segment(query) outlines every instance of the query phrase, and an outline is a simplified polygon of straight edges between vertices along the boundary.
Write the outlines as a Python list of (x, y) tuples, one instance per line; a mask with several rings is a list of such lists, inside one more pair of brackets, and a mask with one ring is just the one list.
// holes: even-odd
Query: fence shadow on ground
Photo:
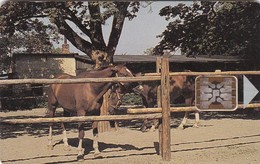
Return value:
[[(132, 145), (128, 144), (115, 144), (100, 142), (98, 142), (99, 148), (99, 149), (101, 152), (107, 149), (117, 148), (121, 148), (119, 150), (115, 150), (107, 151), (105, 152), (109, 152), (113, 151), (114, 152), (119, 151), (136, 150), (141, 150), (141, 149)], [(83, 148), (85, 148), (84, 154), (89, 154), (93, 149), (93, 140), (88, 138), (85, 138), (83, 141)], [(68, 141), (69, 145), (76, 148), (78, 147), (78, 142), (79, 142), (78, 138), (69, 138)], [(113, 137), (111, 134), (109, 137)], [(62, 144), (61, 142), (60, 144)]]
[[(47, 137), (49, 134), (49, 125), (48, 123), (44, 123), (40, 124), (39, 123), (31, 124), (14, 124), (2, 123), (1, 121), (0, 130), (0, 139), (16, 138), (20, 136), (27, 135), (37, 137)], [(140, 128), (143, 122), (142, 120), (133, 120), (129, 121), (119, 121), (120, 127), (127, 127), (131, 129), (132, 130), (140, 130)], [(0, 117), (0, 121), (6, 119), (24, 119), (43, 118), (40, 116), (27, 116), (23, 115), (21, 116), (16, 116)], [(61, 124), (59, 123), (54, 123), (53, 126), (53, 135), (61, 135), (62, 133)], [(77, 133), (78, 131), (77, 126), (79, 125), (76, 123), (66, 123), (67, 130), (76, 132)], [(91, 130), (91, 122), (86, 122), (84, 127), (85, 131)]]
[[(2, 123), (1, 121), (0, 130), (0, 139), (16, 138), (20, 136), (27, 135), (37, 137), (43, 137), (48, 136), (49, 132), (49, 125), (48, 123), (44, 123), (40, 124), (39, 123), (35, 124), (14, 124)], [(14, 116), (4, 117), (0, 117), (0, 121), (6, 119), (24, 119), (37, 118), (41, 118), (43, 117), (35, 116), (28, 116), (22, 115), (24, 116)], [(53, 126), (53, 135), (57, 135), (62, 134), (62, 130), (61, 125), (60, 123), (54, 123)], [(69, 130), (73, 130), (77, 132), (77, 123), (70, 123), (70, 124), (66, 126), (69, 127)], [(86, 130), (89, 130), (91, 126), (90, 127), (90, 123), (86, 123)]]
[[(84, 154), (85, 156), (85, 161), (102, 159), (106, 159), (122, 157), (127, 157), (139, 155), (151, 155), (156, 154), (156, 152), (150, 153), (143, 153), (142, 150), (147, 149), (154, 149), (154, 147), (145, 147), (139, 148), (134, 146), (130, 144), (114, 144), (102, 142), (99, 142), (99, 149), (101, 152), (101, 156), (97, 158), (94, 158), (93, 149), (93, 143), (92, 139), (86, 138), (83, 141), (83, 148), (85, 148)], [(23, 162), (32, 160), (37, 159), (42, 159), (46, 158), (47, 159), (61, 157), (70, 157), (74, 156), (75, 157), (73, 160), (69, 159), (61, 161), (54, 160), (56, 161), (54, 162), (46, 162), (49, 163), (68, 163), (77, 162), (76, 158), (77, 154), (75, 153), (71, 153), (71, 154), (42, 156), (32, 157), (28, 158), (14, 159), (7, 160), (1, 162)], [(68, 141), (70, 146), (77, 148), (78, 144), (78, 138), (69, 138)], [(120, 152), (124, 151), (125, 152), (130, 151), (132, 150), (141, 151), (137, 153), (128, 153), (120, 155), (107, 155), (107, 153), (115, 153), (120, 151)], [(57, 146), (58, 144), (62, 144), (64, 143), (60, 142), (55, 145)], [(111, 150), (109, 149), (114, 149), (113, 148), (117, 150)], [(55, 150), (55, 146), (54, 145), (54, 148)]]
[[(239, 136), (224, 138), (220, 138), (207, 140), (201, 141), (196, 141), (180, 143), (175, 144), (171, 144), (172, 147), (184, 145), (192, 145), (192, 148), (188, 148), (173, 150), (170, 152), (182, 152), (199, 150), (205, 150), (219, 148), (224, 148), (232, 146), (239, 146), (255, 144), (259, 144), (260, 142), (260, 134), (254, 134), (252, 135), (243, 136)], [(234, 143), (230, 142), (229, 144), (224, 144), (221, 142), (220, 143), (213, 146), (210, 146), (206, 143), (211, 143), (220, 141), (231, 141), (238, 140), (241, 139), (241, 142)], [(246, 141), (243, 139), (249, 139), (251, 138), (255, 140), (253, 141)], [(206, 145), (207, 146), (198, 146), (195, 144), (206, 144)]]
[(256, 108), (252, 109), (237, 109), (236, 111), (228, 112), (201, 112), (201, 119), (205, 120), (216, 119), (222, 119), (226, 118), (235, 119), (242, 119), (255, 120), (259, 120), (260, 118), (260, 108)]
[[(5, 163), (8, 162), (12, 163), (11, 162), (15, 163), (13, 162), (23, 162), (33, 160), (39, 159), (43, 159), (47, 158), (47, 159), (59, 157), (64, 157), (75, 156), (77, 155), (75, 152), (74, 154), (60, 155), (54, 155), (40, 156), (28, 158), (25, 158), (13, 159), (1, 161), (1, 162)], [(72, 160), (74, 161), (69, 161), (72, 162), (76, 162), (76, 160)]]
[[(16, 138), (20, 136), (27, 135), (31, 136), (40, 137), (48, 136), (49, 132), (49, 128), (48, 123), (38, 124), (17, 124), (13, 125), (11, 124), (1, 123), (0, 128), (0, 138), (3, 139), (12, 138)], [(259, 120), (260, 118), (260, 108), (256, 108), (254, 109), (239, 109), (233, 112), (201, 112), (200, 115), (200, 119), (202, 120), (219, 119), (223, 119), (227, 118), (232, 119), (242, 119)], [(120, 127), (126, 127), (131, 129), (132, 130), (140, 130), (141, 127), (143, 123), (143, 120), (128, 120), (126, 121), (120, 121), (119, 123)], [(178, 126), (181, 122), (184, 115), (184, 112), (181, 112), (177, 113), (172, 113), (171, 128), (177, 128)], [(0, 121), (4, 119), (23, 119), (36, 118), (40, 118), (40, 116), (30, 116), (23, 115), (19, 116), (16, 116), (0, 117)], [(53, 134), (56, 135), (61, 134), (61, 128), (59, 123), (54, 123), (53, 126)], [(67, 127), (69, 127), (68, 130), (77, 132), (77, 123), (69, 123)], [(85, 130), (90, 130), (91, 128), (91, 123), (87, 121), (85, 128)], [(194, 120), (194, 116), (192, 113), (189, 119)], [(151, 120), (148, 124), (148, 128), (151, 127)]]

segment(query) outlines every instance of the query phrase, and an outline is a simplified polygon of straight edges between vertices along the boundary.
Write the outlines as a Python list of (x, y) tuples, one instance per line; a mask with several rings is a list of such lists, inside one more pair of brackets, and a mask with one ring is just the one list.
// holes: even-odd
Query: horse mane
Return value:
[(95, 74), (107, 69), (107, 68), (111, 68), (116, 67), (114, 65), (110, 66), (111, 65), (107, 66), (102, 66), (102, 67), (90, 70), (86, 70), (78, 74), (76, 77), (83, 77), (89, 74), (95, 73), (93, 74)]

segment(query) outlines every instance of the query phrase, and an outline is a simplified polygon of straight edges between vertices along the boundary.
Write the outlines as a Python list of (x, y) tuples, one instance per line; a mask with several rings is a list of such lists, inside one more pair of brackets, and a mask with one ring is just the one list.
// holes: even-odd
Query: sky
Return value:
[[(192, 4), (194, 1), (155, 1), (149, 6), (145, 8), (141, 7), (135, 18), (131, 22), (126, 18), (122, 32), (115, 54), (118, 55), (124, 54), (129, 55), (141, 55), (149, 48), (153, 47), (159, 43), (160, 38), (155, 37), (162, 33), (166, 28), (166, 27), (169, 22), (164, 19), (164, 17), (159, 16), (160, 9), (168, 5), (174, 6), (180, 3), (184, 3), (188, 5)], [(105, 41), (107, 42), (111, 29), (112, 19), (110, 19), (103, 28)], [(71, 51), (81, 54), (84, 54), (71, 45)], [(260, 0), (255, 0), (259, 3), (260, 3)], [(179, 52), (175, 53), (179, 55)]]
[[(117, 48), (115, 54), (118, 55), (125, 54), (134, 55), (138, 55), (143, 54), (149, 48), (153, 47), (159, 43), (160, 39), (155, 36), (162, 34), (161, 33), (165, 30), (168, 23), (163, 17), (159, 16), (160, 9), (168, 5), (174, 6), (180, 3), (192, 4), (192, 1), (154, 1), (151, 5), (147, 5), (144, 1), (140, 2), (148, 7), (141, 7), (137, 15), (134, 19), (130, 21), (126, 18)], [(106, 43), (108, 42), (108, 38), (111, 30), (112, 18), (110, 18), (103, 27), (103, 32)], [(74, 53), (85, 54), (79, 50), (70, 43), (70, 51)], [(55, 47), (61, 47), (62, 43), (61, 41), (60, 44), (53, 43)], [(0, 6), (7, 1), (5, 0), (0, 0)], [(82, 35), (86, 40), (90, 40), (86, 36)], [(72, 28), (77, 30), (77, 27), (72, 25)], [(49, 23), (47, 19), (43, 21)]]
[[(142, 55), (146, 49), (153, 47), (159, 43), (160, 39), (155, 37), (161, 34), (165, 30), (168, 23), (163, 17), (159, 16), (160, 9), (168, 5), (175, 6), (182, 1), (158, 1), (153, 3), (149, 6), (143, 8), (142, 6), (134, 19), (130, 21), (126, 18), (122, 32), (115, 54), (118, 55), (124, 54), (131, 55)], [(107, 43), (110, 32), (112, 21), (111, 22), (111, 18), (103, 27), (105, 40)], [(81, 54), (85, 54), (78, 50), (70, 44), (70, 48), (71, 52), (75, 52)], [(191, 4), (192, 1), (188, 2), (182, 2), (187, 4), (187, 3)]]
[(159, 35), (165, 30), (168, 23), (164, 18), (164, 17), (159, 16), (159, 13), (160, 9), (168, 5), (176, 5), (180, 2), (173, 2), (168, 1), (164, 2), (155, 2), (151, 4), (152, 5), (145, 8), (141, 8), (137, 15), (138, 16), (131, 21), (128, 21), (128, 19), (126, 19), (121, 36), (119, 42), (117, 49), (115, 54), (133, 54), (131, 55), (139, 54), (143, 54), (146, 49), (149, 48), (153, 47), (159, 43), (160, 39), (155, 36)]
[[(160, 9), (168, 5), (174, 6), (179, 3), (192, 4), (192, 1), (155, 1), (149, 6), (145, 8), (141, 7), (135, 18), (131, 22), (126, 18), (123, 28), (122, 32), (115, 54), (118, 55), (125, 54), (134, 55), (138, 55), (143, 54), (149, 48), (153, 47), (159, 43), (160, 39), (155, 36), (160, 35), (165, 29), (169, 22), (164, 19), (164, 17), (159, 16)], [(107, 42), (110, 33), (112, 22), (112, 18), (110, 18), (103, 27), (105, 41)], [(71, 44), (70, 43), (70, 48), (71, 52), (79, 53), (80, 54), (85, 54), (80, 51)], [(54, 47), (61, 47), (62, 42), (59, 45), (55, 44)], [(0, 0), (0, 5), (4, 3), (5, 0)], [(260, 0), (257, 0), (258, 3)]]

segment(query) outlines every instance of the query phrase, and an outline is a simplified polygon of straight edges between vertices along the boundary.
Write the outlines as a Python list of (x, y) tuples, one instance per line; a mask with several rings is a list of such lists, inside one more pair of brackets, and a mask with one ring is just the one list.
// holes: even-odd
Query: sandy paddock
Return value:
[[(72, 125), (68, 133), (69, 143), (72, 147), (70, 151), (63, 150), (61, 131), (58, 124), (55, 126), (54, 137), (55, 145), (54, 150), (47, 150), (47, 142), (48, 128), (47, 124), (19, 125), (11, 125), (1, 124), (0, 159), (4, 164), (7, 163), (46, 163), (100, 163), (104, 164), (113, 163), (164, 163), (159, 155), (157, 155), (158, 149), (158, 130), (154, 132), (148, 132), (142, 133), (139, 129), (141, 121), (121, 122), (121, 127), (119, 131), (112, 131), (99, 134), (99, 146), (102, 153), (102, 158), (93, 159), (92, 138), (92, 134), (89, 130), (85, 132), (85, 139), (83, 143), (85, 150), (84, 162), (76, 162), (77, 148), (77, 133), (76, 124)], [(187, 128), (180, 130), (176, 129), (177, 122), (180, 122), (181, 117), (176, 117), (172, 119), (171, 142), (172, 159), (170, 163), (176, 163), (180, 164), (189, 163), (228, 163), (226, 164), (234, 163), (238, 164), (253, 163), (257, 164), (260, 163), (260, 110), (252, 110), (233, 113), (203, 113), (199, 128), (192, 128), (191, 126), (194, 120), (190, 120)], [(6, 118), (31, 118), (40, 117), (45, 115), (45, 109), (35, 109), (28, 111), (4, 112), (0, 112), (1, 119)]]

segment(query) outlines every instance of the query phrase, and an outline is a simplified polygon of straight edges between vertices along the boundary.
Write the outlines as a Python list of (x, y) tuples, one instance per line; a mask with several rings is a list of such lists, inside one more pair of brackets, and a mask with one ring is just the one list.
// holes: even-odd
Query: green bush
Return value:
[(142, 98), (140, 96), (133, 93), (128, 93), (124, 95), (122, 99), (122, 105), (143, 105)]

